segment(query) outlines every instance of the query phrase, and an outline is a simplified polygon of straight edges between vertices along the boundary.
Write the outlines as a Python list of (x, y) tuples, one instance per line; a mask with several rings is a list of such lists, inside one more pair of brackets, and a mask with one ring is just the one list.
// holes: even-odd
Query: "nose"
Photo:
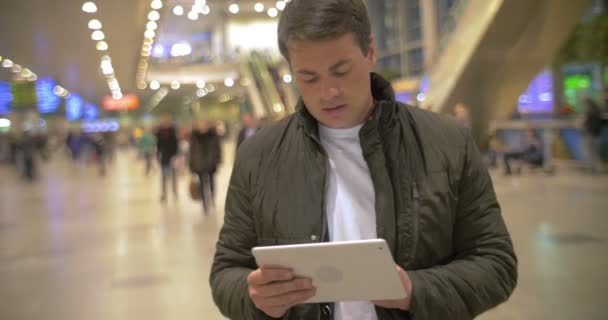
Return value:
[(329, 80), (331, 79), (321, 80), (321, 98), (323, 102), (330, 102), (340, 95), (340, 91), (335, 81)]

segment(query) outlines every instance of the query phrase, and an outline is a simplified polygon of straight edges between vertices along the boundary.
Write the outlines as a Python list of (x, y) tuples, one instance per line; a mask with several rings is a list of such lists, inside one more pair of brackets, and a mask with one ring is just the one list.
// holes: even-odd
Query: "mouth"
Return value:
[(345, 108), (346, 108), (347, 105), (345, 104), (341, 104), (343, 105), (333, 106), (335, 107), (323, 108), (323, 110), (324, 112), (333, 113), (341, 110)]

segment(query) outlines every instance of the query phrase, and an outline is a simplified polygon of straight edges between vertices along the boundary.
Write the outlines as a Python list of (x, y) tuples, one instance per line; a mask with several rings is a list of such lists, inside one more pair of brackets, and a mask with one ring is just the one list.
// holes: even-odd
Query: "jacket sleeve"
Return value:
[(471, 319), (507, 300), (517, 283), (517, 261), (509, 234), (502, 217), (500, 208), (495, 195), (491, 179), (471, 136), (467, 132), (466, 149), (463, 170), (459, 184), (458, 203), (455, 221), (453, 239), (454, 257), (449, 263), (429, 269), (408, 272), (412, 282), (413, 288), (411, 309), (414, 319)]
[(256, 308), (249, 296), (246, 280), (248, 274), (257, 268), (255, 261), (250, 250), (257, 244), (255, 225), (252, 215), (250, 179), (250, 172), (245, 167), (245, 157), (237, 156), (230, 182), (226, 201), (224, 221), (216, 246), (216, 251), (210, 275), (210, 283), (214, 300), (223, 315), (231, 319), (253, 320), (264, 319), (272, 319)]

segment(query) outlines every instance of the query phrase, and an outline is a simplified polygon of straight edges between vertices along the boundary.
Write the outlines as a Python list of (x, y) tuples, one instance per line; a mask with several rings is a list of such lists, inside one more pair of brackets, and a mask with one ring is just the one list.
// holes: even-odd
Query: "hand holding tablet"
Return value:
[(372, 301), (405, 300), (407, 294), (386, 242), (381, 239), (370, 240), (262, 247), (253, 248), (253, 253), (260, 268), (249, 276), (250, 296), (252, 292), (252, 283), (254, 288), (252, 300), (262, 301), (263, 306), (280, 316), (292, 306), (301, 303), (312, 303), (346, 301)]

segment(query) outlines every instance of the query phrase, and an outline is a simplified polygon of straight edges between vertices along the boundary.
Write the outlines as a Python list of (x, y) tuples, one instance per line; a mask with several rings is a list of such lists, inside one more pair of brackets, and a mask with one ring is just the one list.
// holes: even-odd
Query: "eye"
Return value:
[(306, 83), (314, 83), (318, 81), (318, 77), (311, 77), (309, 78), (305, 78), (302, 80)]
[(347, 75), (350, 71), (351, 70), (346, 70), (344, 71), (338, 71), (334, 72), (334, 75), (338, 77), (342, 77)]

